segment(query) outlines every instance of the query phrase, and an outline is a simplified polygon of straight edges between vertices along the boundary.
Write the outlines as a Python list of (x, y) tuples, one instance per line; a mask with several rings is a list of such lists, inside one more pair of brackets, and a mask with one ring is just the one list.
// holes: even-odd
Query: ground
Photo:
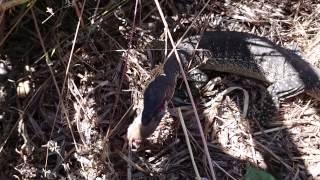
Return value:
[[(143, 91), (156, 72), (164, 58), (163, 53), (156, 51), (165, 49), (157, 43), (167, 39), (166, 32), (170, 31), (175, 41), (179, 40), (186, 31), (188, 35), (199, 34), (204, 31), (224, 31), (228, 30), (246, 32), (266, 37), (284, 47), (294, 50), (315, 66), (319, 66), (320, 38), (320, 2), (315, 0), (293, 1), (206, 1), (178, 0), (160, 1), (160, 8), (165, 18), (164, 22), (154, 1), (49, 1), (31, 1), (24, 4), (15, 4), (9, 1), (0, 1), (0, 163), (0, 179), (131, 179), (195, 179), (196, 171), (192, 164), (193, 159), (202, 178), (212, 179), (193, 109), (190, 105), (180, 107), (188, 130), (188, 135), (184, 134), (177, 108), (170, 104), (168, 111), (155, 133), (136, 151), (129, 153), (126, 138), (126, 131), (129, 125), (141, 110)], [(279, 179), (320, 179), (320, 121), (319, 102), (304, 94), (283, 101), (276, 117), (266, 126), (261, 126), (259, 121), (242, 116), (243, 92), (249, 92), (249, 110), (254, 111), (257, 101), (255, 97), (266, 85), (259, 82), (232, 75), (217, 73), (213, 77), (217, 85), (212, 89), (208, 88), (201, 91), (199, 96), (194, 97), (217, 179), (242, 179), (249, 167), (256, 167), (269, 173)], [(215, 100), (224, 90), (235, 86), (241, 87), (245, 90), (233, 91)], [(193, 152), (193, 157), (189, 153), (186, 138), (188, 136)], [(164, 23), (168, 23), (168, 29), (164, 28)]]

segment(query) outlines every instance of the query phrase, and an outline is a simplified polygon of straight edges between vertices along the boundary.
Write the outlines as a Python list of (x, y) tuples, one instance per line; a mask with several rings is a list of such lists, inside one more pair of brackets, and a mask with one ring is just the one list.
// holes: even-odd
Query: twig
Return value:
[(255, 145), (256, 144), (272, 155), (272, 156), (285, 166), (288, 170), (293, 171), (293, 168), (283, 161), (280, 157), (275, 154), (267, 147), (256, 140), (254, 140)]
[(186, 142), (190, 156), (194, 170), (196, 175), (196, 179), (200, 180), (201, 178), (196, 164), (194, 158), (190, 142), (188, 135), (186, 126), (183, 118), (182, 113), (180, 108), (177, 108), (179, 117), (182, 127), (186, 141)]
[[(80, 22), (80, 24), (82, 27), (83, 29), (84, 27), (84, 22), (82, 18), (83, 10), (84, 5), (82, 5), (82, 9), (80, 13), (78, 5), (76, 1), (77, 0), (73, 0), (72, 3), (72, 4), (74, 7), (79, 20), (78, 22)], [(79, 1), (79, 3), (81, 7), (81, 3)], [(85, 5), (85, 0), (84, 3)]]
[(244, 89), (240, 87), (236, 86), (232, 87), (230, 87), (226, 89), (220, 93), (213, 99), (204, 105), (207, 107), (211, 106), (212, 109), (212, 104), (216, 103), (214, 102), (216, 101), (220, 98), (221, 98), (227, 94), (235, 90), (242, 90), (244, 95), (244, 102), (243, 109), (242, 118), (246, 118), (248, 110), (249, 104), (249, 96), (248, 92)]
[[(129, 162), (127, 165), (127, 180), (131, 180), (132, 178), (132, 166)], [(128, 149), (128, 157), (131, 162), (132, 160), (132, 150), (131, 152), (132, 148), (129, 144)]]
[(109, 138), (113, 136), (115, 132), (122, 123), (126, 121), (124, 121), (132, 111), (134, 104), (131, 104), (131, 105), (127, 110), (122, 116), (118, 122), (113, 128), (114, 129), (110, 130), (109, 136), (108, 136)]
[(154, 155), (155, 156), (149, 158), (149, 163), (153, 163), (155, 161), (171, 149), (179, 143), (180, 143), (180, 139), (176, 139), (176, 140), (167, 146), (158, 153)]
[[(75, 147), (78, 152), (78, 148), (77, 143), (75, 139), (74, 132), (73, 132), (70, 120), (68, 116), (69, 116), (65, 107), (62, 99), (65, 86), (66, 79), (67, 79), (70, 66), (71, 62), (72, 55), (74, 50), (76, 39), (77, 36), (80, 23), (80, 19), (79, 18), (77, 29), (73, 43), (72, 49), (71, 51), (69, 60), (68, 65), (66, 71), (66, 75), (63, 84), (62, 90), (60, 91), (58, 84), (51, 66), (50, 65), (50, 59), (42, 38), (38, 24), (36, 17), (32, 8), (31, 7), (31, 11), (34, 22), (35, 28), (37, 32), (40, 42), (41, 46), (45, 56), (46, 62), (46, 63), (48, 67), (58, 94), (59, 98), (59, 103), (58, 107), (61, 106), (62, 109), (68, 124), (74, 144)], [(54, 125), (53, 125), (50, 136), (50, 140), (51, 138), (54, 127)], [(84, 7), (83, 5), (81, 13), (82, 12), (83, 14)], [(56, 114), (57, 115), (59, 109), (57, 107)], [(47, 155), (46, 160), (46, 163), (45, 168), (47, 164)], [(84, 0), (84, 6), (86, 1), (87, 0)], [(47, 154), (48, 154), (48, 148), (47, 150)], [(57, 116), (56, 115), (55, 118), (56, 119)]]
[(291, 127), (285, 126), (280, 126), (282, 127), (277, 127), (265, 130), (264, 130), (257, 132), (253, 133), (253, 136), (256, 136), (269, 133), (276, 131), (279, 131), (290, 128)]
[(165, 61), (169, 60), (168, 59), (172, 54), (172, 53), (176, 51), (176, 48), (181, 42), (185, 37), (190, 30), (196, 22), (196, 20), (205, 9), (208, 5), (210, 1), (211, 0), (208, 0), (206, 3), (197, 15), (189, 26), (180, 38), (175, 45), (172, 45), (173, 48), (172, 49), (168, 55)]
[(29, 11), (32, 7), (33, 8), (35, 0), (34, 2), (33, 0), (33, 2), (27, 10), (19, 17), (17, 21), (10, 29), (3, 38), (0, 42), (0, 47), (1, 47), (9, 36), (14, 30), (23, 18)]
[[(117, 92), (114, 105), (112, 110), (111, 119), (115, 119), (114, 118), (116, 112), (120, 97), (119, 98), (120, 90), (121, 90), (124, 79), (127, 66), (127, 60), (129, 57), (129, 52), (130, 52), (129, 50), (127, 54), (126, 52), (126, 57), (125, 57), (123, 62), (119, 62), (123, 64), (122, 72), (119, 85), (117, 89)], [(133, 28), (132, 26), (133, 32), (131, 32), (129, 40), (129, 44), (128, 45), (130, 50), (132, 47), (132, 43), (133, 35), (135, 32), (136, 15), (138, 6), (138, 0), (136, 0), (134, 12), (133, 21)], [(106, 135), (106, 137), (109, 138), (109, 134), (111, 129), (111, 126), (109, 126)]]
[(5, 2), (4, 1), (1, 5), (0, 3), (0, 12), (1, 12), (14, 7), (25, 3), (30, 2), (30, 0), (13, 0)]
[(146, 174), (150, 174), (149, 172), (145, 170), (141, 167), (135, 163), (124, 154), (120, 151), (118, 150), (116, 151), (119, 156), (129, 164), (138, 170)]
[[(213, 180), (216, 180), (215, 172), (214, 171), (212, 162), (209, 151), (207, 145), (204, 133), (202, 129), (202, 128), (199, 116), (197, 111), (196, 108), (189, 85), (187, 81), (186, 75), (183, 68), (179, 55), (176, 48), (174, 48), (175, 55), (178, 61), (178, 62), (184, 82), (186, 86), (188, 94), (190, 98), (194, 112), (197, 122), (199, 130), (204, 147), (205, 153), (206, 154), (210, 170), (211, 175)], [(168, 30), (168, 36), (170, 40), (172, 47), (176, 47), (174, 41), (170, 32), (168, 28), (168, 25), (166, 21), (163, 13), (158, 0), (154, 0), (155, 3), (157, 7), (161, 18), (165, 28), (166, 29)]]

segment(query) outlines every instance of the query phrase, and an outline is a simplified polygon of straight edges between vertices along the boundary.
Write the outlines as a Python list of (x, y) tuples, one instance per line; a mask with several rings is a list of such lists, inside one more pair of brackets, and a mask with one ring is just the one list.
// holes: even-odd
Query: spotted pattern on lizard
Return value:
[[(200, 65), (199, 69), (229, 73), (262, 81), (269, 84), (268, 89), (269, 94), (272, 98), (273, 105), (277, 108), (279, 105), (279, 98), (286, 98), (294, 96), (304, 92), (320, 101), (320, 70), (313, 66), (296, 54), (291, 51), (281, 47), (266, 38), (247, 33), (226, 31), (228, 32), (206, 32), (202, 35), (192, 36), (182, 41), (177, 47), (179, 54), (184, 65), (188, 64), (191, 60)], [(179, 71), (179, 67), (177, 63), (174, 54), (165, 62), (163, 75), (165, 80), (160, 80), (161, 76), (155, 78), (153, 81), (160, 83), (156, 85), (152, 82), (145, 91), (144, 107), (141, 118), (144, 120), (141, 126), (147, 128), (152, 124), (153, 129), (157, 124), (150, 118), (145, 118), (151, 116), (155, 116), (159, 113), (164, 113), (155, 105), (166, 106), (162, 101), (168, 101), (172, 96), (163, 92), (173, 92)], [(175, 82), (171, 86), (164, 82)], [(170, 90), (159, 91), (159, 89), (167, 89), (168, 87)], [(158, 98), (151, 98), (147, 96), (155, 96)], [(146, 113), (153, 112), (153, 115)], [(147, 136), (151, 133), (150, 131)]]

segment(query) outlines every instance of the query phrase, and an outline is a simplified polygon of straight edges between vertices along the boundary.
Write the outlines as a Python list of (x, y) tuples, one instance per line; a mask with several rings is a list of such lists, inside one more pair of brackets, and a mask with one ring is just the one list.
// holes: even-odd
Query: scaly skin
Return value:
[(158, 125), (163, 116), (164, 116), (168, 101), (170, 101), (174, 93), (175, 88), (178, 74), (179, 74), (179, 67), (173, 55), (167, 62), (164, 66), (163, 73), (156, 77), (147, 87), (144, 93), (144, 106), (141, 114), (138, 115), (128, 129), (127, 136), (129, 143), (132, 146), (138, 147), (143, 139), (146, 138), (152, 134)]
[[(278, 98), (284, 98), (291, 97), (304, 92), (317, 99), (320, 100), (320, 70), (314, 67), (299, 56), (291, 51), (281, 47), (275, 44), (268, 39), (247, 33), (235, 32), (206, 32), (201, 36), (192, 36), (186, 39), (177, 47), (182, 60), (185, 64), (190, 61), (191, 56), (196, 64), (200, 64), (199, 70), (206, 70), (230, 73), (262, 81), (269, 84), (268, 91), (272, 99), (274, 106), (279, 107)], [(158, 77), (148, 86), (144, 95), (144, 110), (141, 117), (143, 129), (148, 129), (147, 136), (134, 138), (143, 139), (150, 135), (155, 129), (161, 118), (155, 121), (153, 117), (161, 117), (157, 114), (163, 113), (162, 109), (165, 109), (165, 101), (169, 101), (173, 94), (179, 69), (176, 59), (173, 54), (164, 66), (164, 75), (166, 80), (159, 80)], [(170, 92), (170, 95), (167, 95), (163, 92)]]
[(235, 32), (205, 32), (200, 40), (200, 36), (193, 36), (184, 40), (180, 46), (190, 55), (195, 49), (196, 43), (200, 41), (195, 58), (202, 63), (200, 69), (203, 69), (230, 73), (263, 81), (269, 83), (270, 85), (268, 89), (271, 95), (281, 97), (289, 97), (294, 96), (304, 91), (313, 97), (320, 100), (320, 70), (302, 59), (301, 57), (294, 53), (273, 43), (268, 39), (247, 33)]

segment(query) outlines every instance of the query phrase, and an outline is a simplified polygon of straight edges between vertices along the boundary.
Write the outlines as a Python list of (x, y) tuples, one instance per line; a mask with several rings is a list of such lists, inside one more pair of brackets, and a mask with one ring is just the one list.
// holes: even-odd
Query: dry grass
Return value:
[[(146, 179), (150, 177), (157, 179), (193, 179), (198, 171), (200, 177), (208, 178), (212, 176), (195, 119), (192, 106), (181, 107), (187, 130), (183, 133), (177, 110), (171, 107), (155, 133), (137, 152), (128, 153), (126, 141), (126, 129), (136, 114), (141, 111), (143, 90), (155, 73), (151, 66), (147, 49), (155, 49), (152, 43), (166, 39), (162, 22), (166, 22), (174, 40), (177, 41), (184, 35), (200, 34), (203, 30), (231, 30), (249, 32), (266, 37), (283, 46), (293, 49), (299, 48), (311, 63), (318, 65), (320, 61), (319, 55), (314, 55), (319, 52), (320, 2), (308, 0), (299, 2), (283, 1), (262, 1), (210, 2), (207, 6), (204, 1), (184, 4), (179, 1), (159, 1), (166, 20), (162, 21), (153, 1), (140, 3), (135, 1), (80, 1), (70, 4), (44, 0), (12, 7), (0, 14), (0, 150), (0, 178), (35, 179), (47, 178), (52, 179), (68, 178), (73, 179), (125, 179), (130, 176), (134, 179)], [(320, 179), (320, 167), (319, 102), (303, 95), (293, 98), (282, 103), (279, 115), (268, 127), (260, 127), (257, 122), (242, 116), (243, 104), (249, 105), (249, 112), (255, 102), (251, 97), (262, 85), (257, 82), (243, 79), (234, 81), (234, 76), (218, 74), (215, 87), (203, 91), (202, 101), (210, 101), (208, 94), (216, 96), (235, 84), (244, 88), (244, 92), (249, 92), (251, 103), (243, 103), (243, 93), (239, 91), (233, 92), (207, 106), (200, 106), (200, 100), (195, 97), (195, 101), (217, 179), (241, 179), (248, 164), (277, 173), (279, 179), (306, 179), (306, 174), (311, 174), (310, 179)], [(154, 62), (158, 59), (163, 60), (163, 55), (155, 57)], [(188, 154), (191, 146), (193, 157)]]

